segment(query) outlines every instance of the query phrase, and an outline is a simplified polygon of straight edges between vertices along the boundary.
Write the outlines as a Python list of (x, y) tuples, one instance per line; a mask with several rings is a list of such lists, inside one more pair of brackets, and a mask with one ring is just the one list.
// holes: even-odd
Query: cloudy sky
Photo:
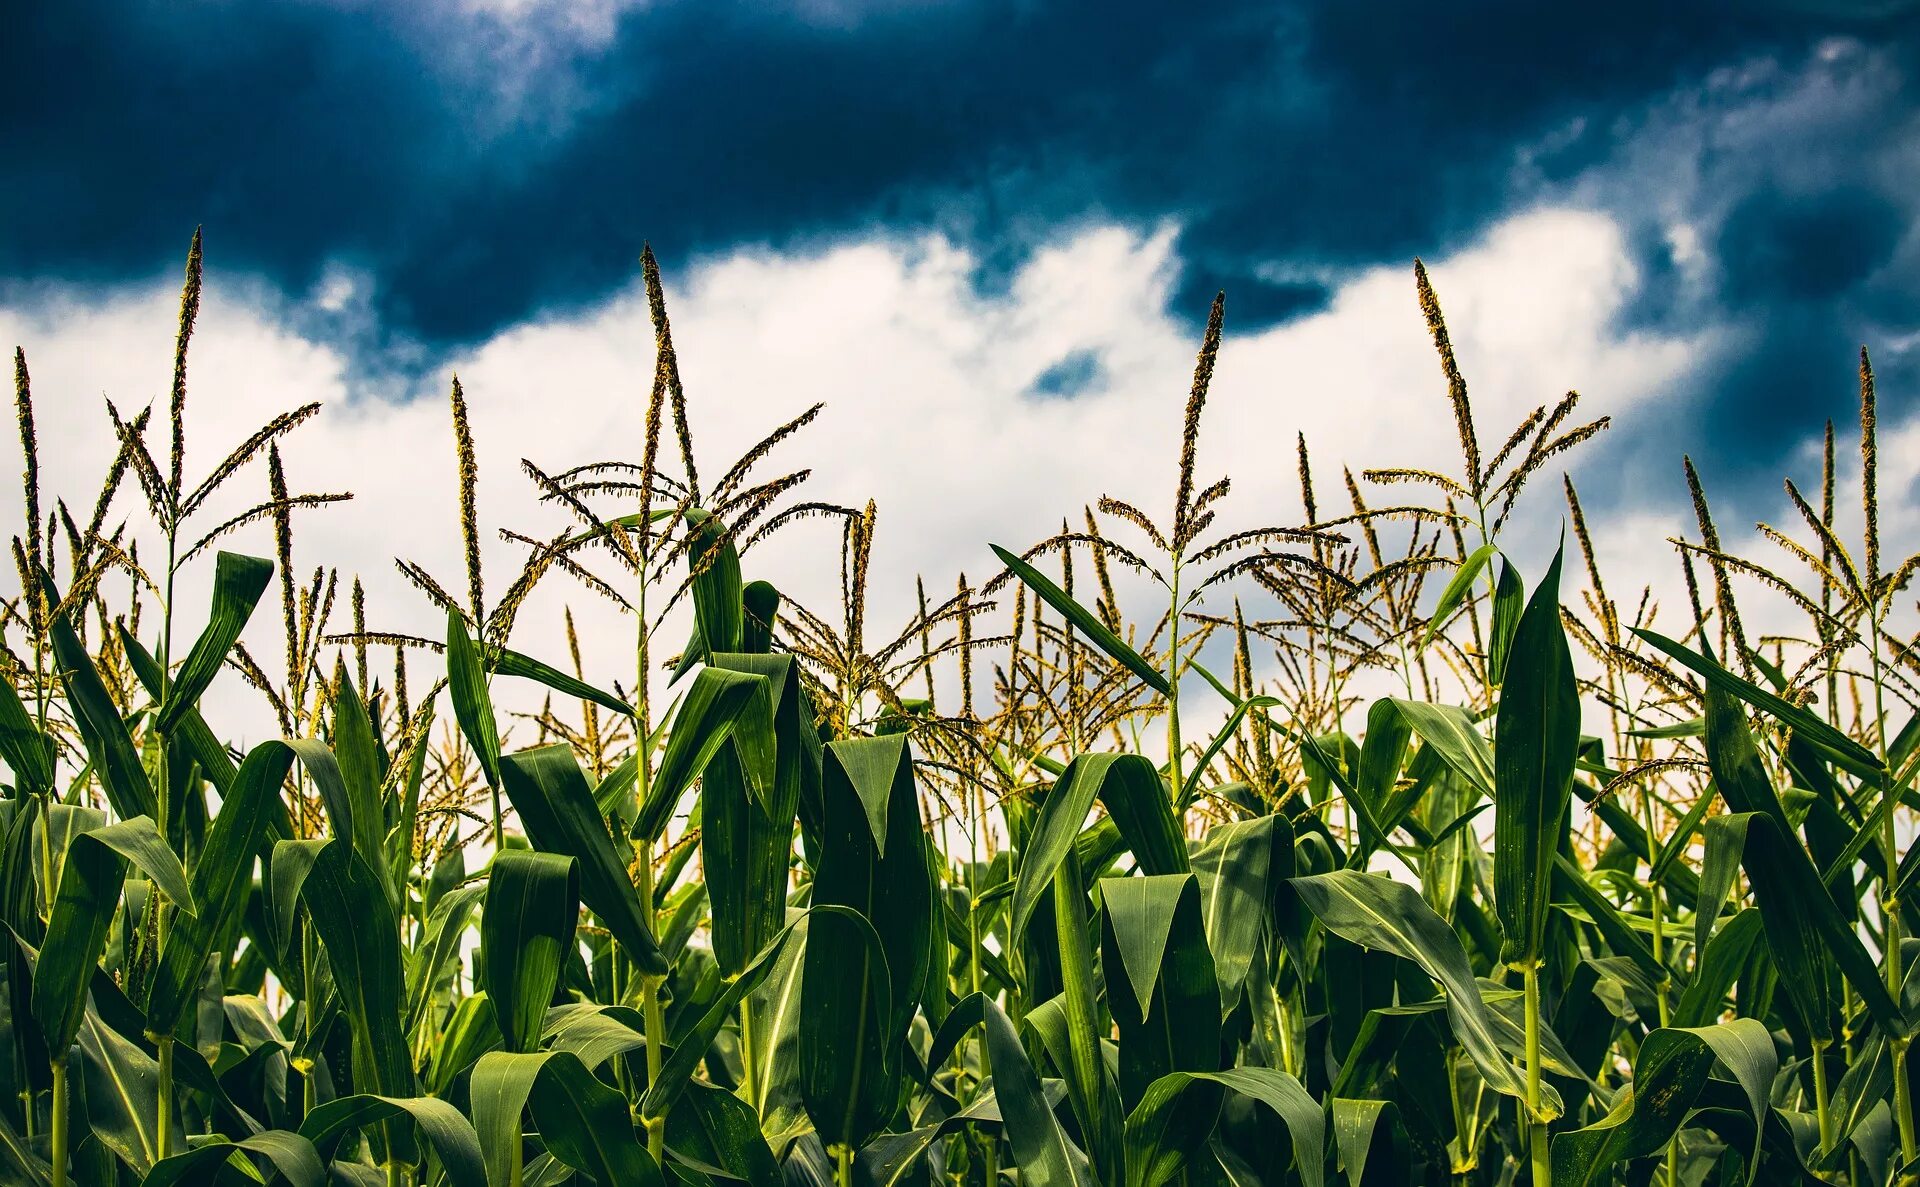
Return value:
[[(24, 346), (33, 373), (51, 487), (86, 504), (111, 451), (102, 396), (133, 409), (165, 392), (180, 264), (194, 226), (205, 226), (208, 298), (192, 366), (190, 473), (280, 409), (318, 398), (327, 408), (288, 448), (295, 486), (360, 496), (302, 521), (299, 561), (365, 574), (379, 626), (431, 630), (432, 614), (393, 574), (395, 554), (458, 580), (446, 385), (457, 370), (473, 402), (488, 527), (547, 528), (517, 467), (635, 457), (652, 356), (635, 257), (648, 240), (663, 261), (700, 451), (715, 471), (770, 426), (823, 399), (827, 412), (778, 456), (814, 470), (813, 497), (880, 504), (877, 617), (902, 622), (915, 573), (936, 589), (991, 568), (986, 542), (1025, 544), (1105, 492), (1163, 511), (1171, 500), (1180, 408), (1209, 299), (1227, 291), (1227, 335), (1201, 450), (1202, 471), (1232, 473), (1239, 522), (1297, 521), (1292, 442), (1304, 431), (1326, 486), (1344, 465), (1452, 466), (1452, 423), (1412, 290), (1411, 258), (1429, 261), (1488, 437), (1572, 387), (1616, 427), (1573, 464), (1606, 553), (1636, 580), (1672, 566), (1663, 538), (1684, 523), (1680, 453), (1692, 453), (1730, 524), (1777, 516), (1781, 474), (1815, 485), (1821, 422), (1853, 418), (1855, 351), (1875, 352), (1899, 531), (1913, 524), (1920, 341), (1919, 11), (1903, 0), (1611, 5), (1371, 3), (1047, 4), (1024, 2), (497, 0), (94, 3), (19, 5), (0, 44), (0, 343)], [(838, 549), (826, 527), (800, 527), (758, 569), (804, 596), (826, 598)], [(1533, 489), (1515, 544), (1535, 552), (1559, 531), (1557, 481)], [(529, 651), (557, 641), (548, 614), (526, 627)], [(503, 586), (515, 549), (496, 542), (488, 555)]]

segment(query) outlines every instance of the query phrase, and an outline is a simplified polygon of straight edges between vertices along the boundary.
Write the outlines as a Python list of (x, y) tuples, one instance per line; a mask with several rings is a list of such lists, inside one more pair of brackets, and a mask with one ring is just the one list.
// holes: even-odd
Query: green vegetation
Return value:
[[(700, 480), (657, 269), (644, 259), (658, 358), (637, 458), (527, 475), (575, 526), (540, 539), (503, 593), (482, 581), (475, 450), (459, 383), (451, 388), (467, 572), (460, 596), (408, 561), (400, 568), (447, 620), (444, 640), (383, 633), (334, 570), (294, 574), (294, 519), (342, 495), (289, 493), (278, 450), (315, 406), (279, 416), (196, 483), (184, 473), (188, 350), (201, 288), (199, 239), (189, 258), (169, 407), (113, 420), (120, 451), (88, 515), (42, 498), (26, 355), (15, 355), (27, 512), (4, 610), (0, 806), (0, 1182), (34, 1184), (336, 1184), (1039, 1187), (1371, 1183), (1895, 1183), (1920, 1165), (1911, 1086), (1916, 955), (1909, 835), (1920, 754), (1920, 662), (1888, 621), (1919, 560), (1882, 555), (1872, 375), (1862, 354), (1863, 540), (1841, 538), (1832, 432), (1816, 501), (1787, 486), (1804, 528), (1764, 531), (1797, 579), (1725, 550), (1690, 463), (1698, 538), (1676, 542), (1689, 603), (1656, 623), (1650, 596), (1608, 592), (1570, 482), (1571, 550), (1523, 575), (1500, 542), (1526, 484), (1606, 425), (1576, 422), (1576, 395), (1533, 412), (1488, 459), (1428, 277), (1415, 278), (1459, 431), (1460, 467), (1349, 473), (1340, 511), (1320, 507), (1300, 441), (1301, 524), (1221, 535), (1212, 525), (1230, 487), (1195, 473), (1223, 310), (1215, 303), (1189, 395), (1170, 519), (1110, 496), (984, 583), (930, 599), (894, 638), (876, 638), (865, 611), (876, 512), (799, 500), (804, 473), (762, 478), (760, 464), (818, 408), (779, 428), (711, 484)], [(515, 618), (538, 582), (570, 583), (631, 613), (632, 651), (537, 658), (513, 649)], [(751, 548), (775, 531), (836, 531), (843, 605), (817, 613), (755, 579)], [(204, 695), (216, 681), (266, 699), (283, 739), (231, 747)], [(264, 462), (269, 499), (226, 524), (202, 523), (209, 494)], [(272, 590), (284, 624), (278, 676), (239, 639)], [(1806, 620), (1797, 638), (1749, 635), (1740, 600), (1773, 599)], [(1165, 594), (1144, 619), (1121, 614), (1112, 577), (1123, 568)], [(272, 561), (212, 549), (250, 523), (272, 525)], [(176, 605), (178, 574), (211, 565), (211, 607)], [(133, 546), (128, 507), (165, 546), (164, 568)]]

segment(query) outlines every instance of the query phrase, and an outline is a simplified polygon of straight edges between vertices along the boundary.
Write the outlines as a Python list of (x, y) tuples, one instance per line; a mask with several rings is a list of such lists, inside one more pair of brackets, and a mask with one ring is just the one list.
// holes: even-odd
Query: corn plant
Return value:
[[(1910, 835), (1920, 743), (1920, 660), (1905, 594), (1919, 562), (1881, 538), (1873, 369), (1862, 352), (1858, 540), (1849, 538), (1831, 425), (1815, 499), (1785, 484), (1798, 527), (1757, 529), (1783, 562), (1741, 556), (1719, 532), (1697, 467), (1683, 461), (1697, 532), (1672, 541), (1686, 605), (1662, 615), (1650, 588), (1614, 600), (1573, 482), (1561, 480), (1572, 541), (1531, 574), (1502, 535), (1549, 465), (1603, 430), (1570, 394), (1525, 416), (1489, 460), (1433, 284), (1414, 275), (1459, 439), (1459, 460), (1344, 472), (1344, 507), (1324, 513), (1301, 436), (1299, 508), (1263, 508), (1264, 528), (1213, 532), (1230, 483), (1199, 484), (1203, 420), (1225, 309), (1215, 301), (1199, 351), (1165, 517), (1105, 491), (1035, 547), (994, 549), (1003, 568), (876, 630), (867, 618), (878, 510), (804, 500), (805, 470), (760, 471), (820, 410), (806, 409), (703, 482), (658, 267), (641, 260), (656, 349), (634, 457), (522, 461), (536, 503), (566, 518), (560, 530), (494, 529), (525, 556), (505, 586), (483, 571), (479, 456), (459, 380), (450, 385), (464, 573), (449, 582), (396, 557), (444, 633), (385, 630), (356, 574), (295, 568), (295, 521), (347, 496), (290, 493), (280, 451), (316, 405), (275, 417), (196, 481), (188, 478), (188, 359), (202, 285), (199, 235), (189, 252), (169, 400), (162, 413), (106, 408), (118, 450), (86, 514), (44, 495), (26, 353), (14, 355), (25, 513), (0, 614), (0, 941), (0, 1180), (43, 1187), (238, 1183), (648, 1187), (1148, 1187), (1219, 1184), (1910, 1184), (1920, 1172), (1909, 1049), (1919, 1011)], [(583, 637), (566, 609), (567, 655), (544, 660), (515, 649), (516, 624), (535, 589), (553, 582), (625, 614), (631, 643)], [(839, 606), (802, 606), (753, 564), (767, 537), (821, 531), (820, 564), (839, 567)], [(220, 731), (236, 697), (259, 696), (281, 736), (241, 750)], [(241, 641), (271, 587), (282, 613), (274, 672)], [(215, 524), (205, 510), (265, 469), (265, 497)], [(179, 575), (209, 565), (211, 603), (181, 605)], [(272, 557), (216, 550), (266, 531)], [(1120, 606), (1138, 588), (1156, 591), (1143, 618)]]

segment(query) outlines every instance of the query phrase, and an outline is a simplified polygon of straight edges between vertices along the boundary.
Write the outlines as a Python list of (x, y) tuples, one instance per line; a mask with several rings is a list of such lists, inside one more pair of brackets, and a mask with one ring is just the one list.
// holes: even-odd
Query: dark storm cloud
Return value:
[[(1514, 0), (1444, 7), (1422, 0), (1172, 5), (1145, 0), (776, 6), (663, 1), (624, 12), (604, 44), (525, 35), (451, 5), (50, 3), (18, 6), (0, 48), (0, 141), (5, 147), (0, 276), (114, 279), (173, 265), (197, 222), (221, 266), (256, 270), (297, 293), (336, 260), (367, 272), (380, 325), (434, 347), (470, 342), (528, 314), (587, 303), (630, 279), (643, 236), (670, 261), (744, 242), (788, 246), (870, 228), (940, 227), (977, 250), (985, 288), (1058, 227), (1091, 218), (1178, 222), (1185, 270), (1169, 301), (1197, 326), (1214, 288), (1227, 287), (1233, 328), (1243, 332), (1313, 311), (1327, 296), (1319, 281), (1268, 281), (1447, 252), (1513, 208), (1515, 157), (1525, 148), (1533, 186), (1547, 196), (1616, 161), (1648, 103), (1752, 60), (1800, 61), (1836, 33), (1911, 59), (1913, 6), (1880, 2), (1732, 6), (1629, 0), (1601, 9)], [(1765, 151), (1735, 167), (1709, 158), (1693, 202), (1722, 279), (1710, 305), (1679, 294), (1654, 215), (1661, 196), (1616, 186), (1614, 209), (1642, 260), (1648, 298), (1630, 316), (1653, 325), (1738, 315), (1762, 331), (1734, 375), (1701, 376), (1691, 404), (1722, 407), (1736, 396), (1795, 430), (1822, 414), (1802, 390), (1843, 356), (1854, 312), (1870, 308), (1885, 326), (1914, 320), (1914, 288), (1884, 282), (1912, 215), (1909, 193), (1866, 171), (1894, 133), (1892, 124), (1825, 133), (1847, 150), (1819, 180), (1786, 187)], [(1903, 80), (1885, 116), (1910, 117), (1913, 97)], [(1764, 454), (1759, 420), (1732, 429)], [(1064, 394), (1084, 367), (1054, 377)]]

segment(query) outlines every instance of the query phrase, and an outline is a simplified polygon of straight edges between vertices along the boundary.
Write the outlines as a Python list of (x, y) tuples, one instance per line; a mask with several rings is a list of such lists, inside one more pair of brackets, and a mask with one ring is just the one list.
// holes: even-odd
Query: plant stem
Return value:
[(174, 1106), (173, 1051), (174, 1039), (172, 1035), (164, 1035), (156, 1038), (159, 1070), (159, 1082), (157, 1104), (159, 1128), (157, 1143), (157, 1157), (162, 1160), (174, 1154), (171, 1120)]
[(1529, 1132), (1528, 1145), (1532, 1168), (1532, 1187), (1550, 1187), (1552, 1176), (1549, 1141), (1546, 1122), (1542, 1114), (1540, 1089), (1541, 1081), (1539, 958), (1534, 956), (1523, 968), (1525, 1015), (1526, 1075), (1526, 1103), (1529, 1113)]
[(1182, 742), (1179, 711), (1180, 623), (1180, 564), (1177, 556), (1173, 564), (1170, 584), (1169, 639), (1167, 671), (1168, 690), (1166, 697), (1168, 730), (1169, 772), (1172, 795), (1176, 803), (1182, 798), (1184, 783), (1182, 768)]
[(52, 1081), (51, 1126), (50, 1139), (51, 1145), (52, 1187), (66, 1187), (68, 1180), (68, 1100), (66, 1059), (64, 1051), (50, 1062)]
[(848, 1146), (836, 1144), (831, 1147), (835, 1163), (835, 1180), (837, 1187), (852, 1187), (853, 1150)]
[[(643, 972), (639, 977), (646, 1042), (644, 1047), (648, 1090), (657, 1080), (663, 1063), (662, 1052), (665, 1044), (666, 1030), (659, 991), (663, 978)], [(638, 890), (650, 934), (654, 931), (656, 924), (653, 900), (653, 842), (643, 842), (639, 863)], [(658, 1164), (664, 1156), (664, 1117), (644, 1117), (649, 1152)]]
[(1833, 1123), (1830, 1110), (1830, 1096), (1826, 1066), (1826, 1054), (1829, 1044), (1828, 1040), (1814, 1039), (1812, 1043), (1812, 1066), (1819, 1139), (1819, 1151), (1823, 1154), (1831, 1148), (1833, 1141)]

